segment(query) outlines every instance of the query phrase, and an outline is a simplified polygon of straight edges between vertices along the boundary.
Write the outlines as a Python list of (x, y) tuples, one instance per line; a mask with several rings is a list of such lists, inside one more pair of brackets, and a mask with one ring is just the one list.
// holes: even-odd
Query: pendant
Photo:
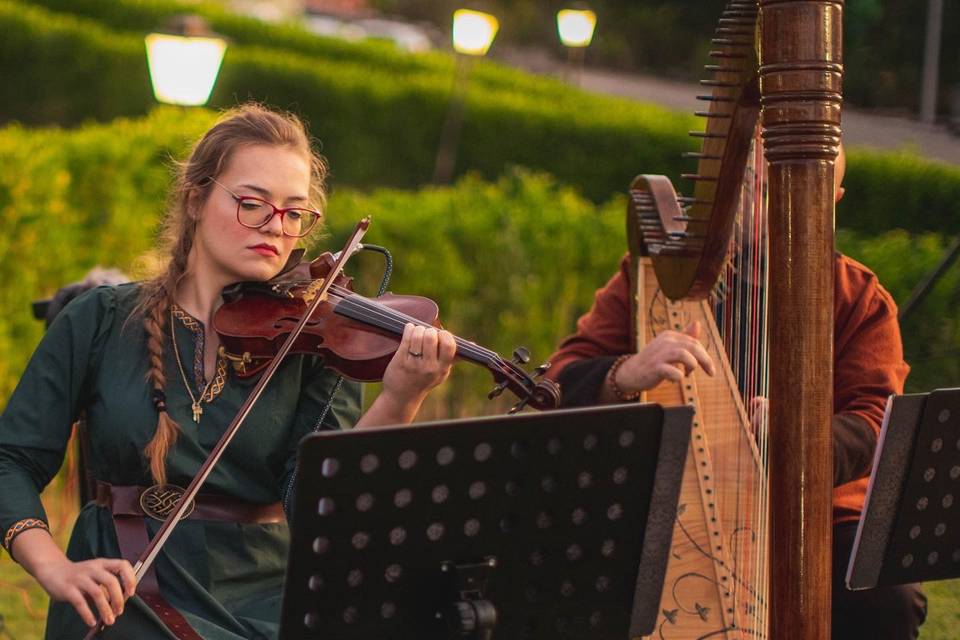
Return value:
[(200, 417), (203, 412), (201, 407), (200, 402), (194, 402), (192, 405), (193, 417), (194, 423), (199, 423)]

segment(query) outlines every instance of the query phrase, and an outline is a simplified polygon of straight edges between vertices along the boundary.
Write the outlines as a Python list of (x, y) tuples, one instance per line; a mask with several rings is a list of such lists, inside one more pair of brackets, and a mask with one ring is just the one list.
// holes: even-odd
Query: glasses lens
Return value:
[(273, 208), (264, 202), (250, 198), (241, 198), (238, 202), (238, 218), (241, 224), (248, 227), (255, 228), (259, 227), (266, 223), (273, 214)]
[(307, 234), (313, 227), (319, 219), (319, 214), (314, 211), (306, 209), (290, 209), (286, 211), (283, 220), (283, 232), (291, 236), (302, 236)]

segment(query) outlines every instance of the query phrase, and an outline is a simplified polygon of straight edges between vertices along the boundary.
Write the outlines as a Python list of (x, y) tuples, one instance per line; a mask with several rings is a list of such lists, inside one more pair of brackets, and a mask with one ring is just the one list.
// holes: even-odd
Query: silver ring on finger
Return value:
[(420, 358), (424, 355), (423, 354), (422, 352), (415, 352), (412, 350), (408, 350), (408, 354), (412, 357), (416, 358)]

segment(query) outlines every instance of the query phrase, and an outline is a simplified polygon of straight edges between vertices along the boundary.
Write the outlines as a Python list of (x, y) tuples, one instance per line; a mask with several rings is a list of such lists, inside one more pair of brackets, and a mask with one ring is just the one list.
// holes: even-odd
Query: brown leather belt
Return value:
[[(281, 503), (257, 504), (226, 496), (207, 494), (198, 494), (192, 511), (188, 514), (187, 519), (244, 523), (276, 523), (286, 521)], [(111, 509), (114, 516), (146, 516), (163, 520), (158, 514), (145, 511), (142, 498), (148, 488), (137, 486), (116, 486), (98, 480), (97, 486), (96, 505)]]
[[(176, 506), (176, 495), (165, 488), (130, 486), (115, 486), (101, 481), (97, 483), (96, 504), (111, 510), (121, 555), (134, 566), (149, 543), (144, 517), (161, 519)], [(243, 523), (277, 523), (286, 520), (280, 502), (269, 504), (256, 504), (229, 497), (206, 494), (198, 494), (192, 510), (185, 518), (198, 520), (236, 522)], [(153, 564), (150, 569), (142, 576), (136, 592), (154, 612), (168, 629), (180, 640), (203, 640), (189, 624), (179, 611), (173, 608), (161, 594)]]

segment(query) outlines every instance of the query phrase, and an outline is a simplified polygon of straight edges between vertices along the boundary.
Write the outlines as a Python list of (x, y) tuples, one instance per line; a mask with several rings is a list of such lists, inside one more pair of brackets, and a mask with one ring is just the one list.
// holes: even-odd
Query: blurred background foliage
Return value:
[[(589, 4), (598, 16), (595, 41), (587, 52), (588, 60), (594, 64), (686, 79), (701, 78), (711, 35), (726, 0), (592, 0)], [(845, 0), (844, 7), (845, 100), (862, 107), (917, 111), (927, 16), (927, 3), (914, 0)], [(553, 49), (557, 56), (566, 55), (557, 39), (555, 25), (542, 18), (572, 4), (563, 0), (484, 0), (478, 4), (501, 18), (501, 31), (497, 45), (535, 45)], [(950, 89), (960, 86), (960, 3), (945, 2), (943, 16), (943, 40), (939, 80), (941, 110), (946, 112)], [(464, 3), (458, 0), (374, 0), (373, 4), (384, 11), (446, 25), (452, 11)]]
[[(269, 30), (259, 21), (226, 13), (214, 5), (189, 5), (210, 19), (214, 28), (233, 39), (210, 104), (215, 107), (229, 106), (246, 99), (258, 99), (302, 114), (333, 164), (333, 186), (415, 188), (430, 182), (442, 124), (450, 97), (452, 67), (447, 54), (413, 55), (385, 49), (382, 43), (347, 43), (316, 37), (291, 24)], [(666, 174), (676, 181), (690, 163), (681, 160), (681, 152), (697, 148), (686, 132), (702, 128), (699, 118), (650, 105), (580, 91), (553, 79), (531, 76), (491, 62), (480, 62), (469, 90), (456, 174), (472, 171), (494, 181), (510, 163), (548, 172), (598, 204), (621, 192), (640, 170)], [(36, 0), (28, 6), (13, 0), (0, 0), (0, 72), (7, 81), (0, 85), (0, 122), (17, 121), (26, 124), (69, 124), (144, 114), (153, 106), (141, 35), (188, 6), (173, 0)], [(865, 153), (853, 155), (848, 170), (848, 192), (841, 224), (856, 229), (877, 230), (904, 226), (913, 231), (960, 231), (960, 218), (952, 214), (960, 197), (960, 169), (905, 154)]]
[[(592, 0), (590, 6), (598, 15), (597, 33), (587, 55), (592, 64), (686, 79), (701, 77), (711, 34), (726, 0)], [(844, 11), (845, 100), (862, 107), (917, 111), (928, 3), (911, 0), (845, 0)], [(461, 0), (371, 0), (370, 4), (385, 13), (447, 27), (451, 13), (465, 4), (492, 12), (500, 18), (501, 29), (494, 46), (544, 47), (562, 58), (566, 53), (556, 37), (556, 26), (548, 17), (572, 4), (563, 0), (478, 0), (465, 3)], [(274, 47), (292, 51), (318, 53), (343, 60), (373, 62), (385, 68), (446, 66), (450, 64), (449, 57), (437, 54), (397, 60), (394, 48), (382, 43), (362, 51), (337, 40), (322, 41), (282, 26), (264, 24), (228, 13), (214, 0), (189, 4), (209, 18), (217, 30), (246, 46), (271, 33)], [(119, 30), (141, 31), (155, 28), (169, 12), (170, 0), (155, 0), (104, 2), (100, 0), (33, 0), (53, 10), (95, 18)], [(946, 1), (943, 10), (943, 30), (939, 84), (943, 111), (951, 89), (960, 85), (960, 4)]]
[[(345, 62), (340, 52), (329, 58), (324, 47), (291, 51), (253, 19), (235, 17), (217, 24), (218, 10), (200, 8), (218, 30), (251, 44), (231, 44), (210, 105), (214, 107), (231, 105), (255, 98), (304, 115), (334, 166), (333, 185), (416, 187), (431, 181), (437, 146), (451, 91), (452, 66), (419, 63), (381, 65), (377, 56), (381, 45), (353, 44), (358, 59)], [(633, 166), (656, 166), (677, 178), (682, 169), (681, 152), (695, 148), (685, 132), (702, 125), (691, 115), (679, 114), (659, 107), (572, 90), (557, 80), (535, 77), (489, 63), (476, 69), (479, 82), (472, 83), (467, 99), (468, 114), (461, 137), (457, 173), (470, 169), (495, 180), (508, 161), (547, 171), (561, 180), (579, 187), (596, 202), (607, 199), (630, 182)], [(132, 13), (147, 26), (164, 22), (144, 9), (162, 5), (168, 16), (184, 9), (183, 3), (122, 0), (107, 3), (78, 0), (77, 6), (99, 7), (106, 22), (6, 0), (0, 0), (0, 71), (6, 81), (0, 85), (0, 120), (32, 124), (76, 124), (91, 118), (104, 121), (120, 116), (143, 115), (154, 104), (143, 51), (142, 32), (114, 31), (108, 24), (129, 24)], [(324, 41), (299, 29), (288, 27), (292, 35)], [(394, 52), (396, 58), (419, 60), (419, 56)]]

